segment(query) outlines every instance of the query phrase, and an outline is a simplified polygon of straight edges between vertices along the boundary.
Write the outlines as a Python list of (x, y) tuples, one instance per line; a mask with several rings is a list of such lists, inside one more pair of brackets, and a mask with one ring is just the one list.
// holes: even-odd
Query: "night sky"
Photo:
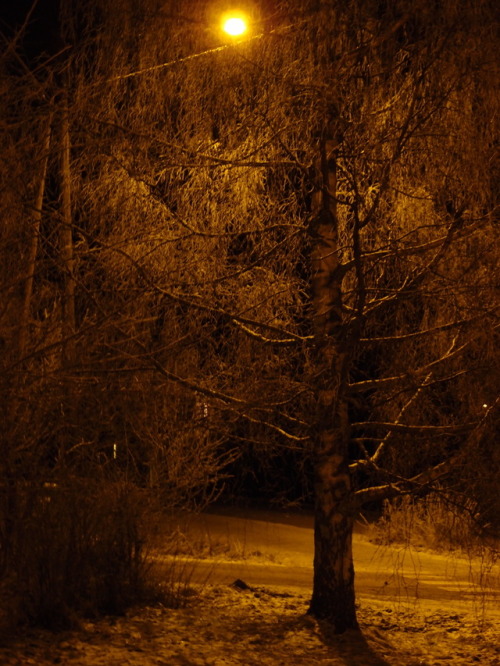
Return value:
[[(18, 47), (19, 52), (27, 62), (32, 62), (45, 55), (49, 56), (61, 49), (61, 43), (58, 34), (58, 14), (59, 0), (38, 0), (35, 6)], [(34, 4), (33, 0), (5, 0), (0, 6), (0, 32), (3, 50), (16, 34), (25, 20)]]

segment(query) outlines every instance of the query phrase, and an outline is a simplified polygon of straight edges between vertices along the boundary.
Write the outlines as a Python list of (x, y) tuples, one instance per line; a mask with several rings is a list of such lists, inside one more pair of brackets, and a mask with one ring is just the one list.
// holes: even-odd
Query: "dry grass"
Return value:
[[(481, 536), (475, 514), (473, 503), (469, 500), (463, 505), (459, 505), (441, 493), (435, 493), (422, 498), (407, 496), (385, 503), (382, 517), (372, 526), (372, 539), (380, 544), (406, 544), (414, 547), (434, 550), (439, 552), (446, 550), (453, 551), (458, 550), (467, 553), (481, 553), (485, 547), (485, 543)], [(494, 544), (490, 544), (491, 550), (495, 550)]]

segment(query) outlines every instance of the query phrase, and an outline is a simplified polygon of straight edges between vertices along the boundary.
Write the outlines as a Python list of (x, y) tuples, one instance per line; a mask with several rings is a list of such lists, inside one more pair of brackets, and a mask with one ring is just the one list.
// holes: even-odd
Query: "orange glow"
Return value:
[(222, 23), (222, 29), (228, 34), (233, 37), (237, 37), (243, 35), (247, 30), (247, 22), (245, 18), (242, 14), (232, 14), (224, 16)]

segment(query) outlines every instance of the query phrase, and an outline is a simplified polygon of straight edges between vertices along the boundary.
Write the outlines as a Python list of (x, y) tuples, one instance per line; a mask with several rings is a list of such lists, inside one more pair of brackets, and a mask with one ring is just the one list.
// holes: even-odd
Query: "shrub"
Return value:
[(386, 544), (397, 543), (438, 550), (450, 550), (455, 549), (470, 553), (481, 547), (481, 526), (477, 519), (477, 508), (474, 501), (462, 498), (459, 504), (450, 494), (436, 492), (423, 497), (405, 496), (385, 502), (382, 515), (373, 528), (373, 538), (376, 542)]
[(143, 595), (147, 588), (148, 568), (146, 555), (147, 533), (151, 525), (151, 503), (144, 491), (126, 482), (69, 478), (56, 484), (27, 485), (19, 483), (9, 491), (10, 497), (3, 493), (0, 512), (1, 585), (4, 599), (4, 611), (13, 624), (26, 623), (53, 628), (71, 626), (79, 615), (93, 616), (102, 613), (119, 613)]

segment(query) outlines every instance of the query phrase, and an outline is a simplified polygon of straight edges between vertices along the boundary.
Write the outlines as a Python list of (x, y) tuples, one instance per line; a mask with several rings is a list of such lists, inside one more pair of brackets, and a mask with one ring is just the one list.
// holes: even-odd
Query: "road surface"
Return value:
[[(252, 587), (271, 587), (286, 591), (310, 591), (312, 583), (313, 539), (313, 518), (308, 514), (252, 510), (218, 509), (199, 515), (184, 516), (176, 522), (183, 535), (182, 554), (174, 558), (170, 555), (158, 555), (157, 562), (160, 567), (170, 567), (174, 559), (181, 572), (188, 573), (193, 583), (229, 584), (239, 579)], [(481, 613), (485, 607), (500, 615), (500, 574), (498, 566), (491, 566), (485, 561), (452, 555), (418, 551), (405, 547), (383, 547), (370, 542), (364, 524), (357, 523), (353, 543), (357, 599), (369, 598), (370, 602), (420, 604), (439, 610), (440, 605), (453, 603), (454, 608), (471, 610), (471, 604)]]

